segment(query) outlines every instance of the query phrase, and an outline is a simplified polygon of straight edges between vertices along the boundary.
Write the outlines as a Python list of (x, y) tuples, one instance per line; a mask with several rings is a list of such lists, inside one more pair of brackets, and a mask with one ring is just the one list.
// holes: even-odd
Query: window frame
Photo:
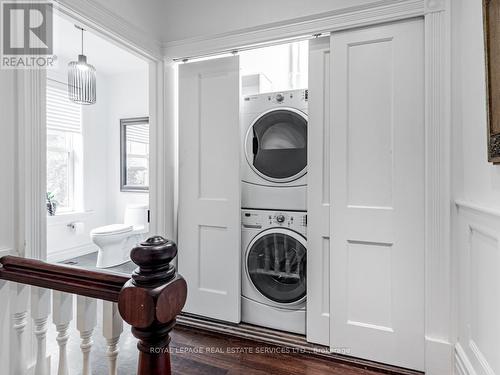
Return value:
[[(149, 192), (149, 184), (146, 186), (142, 185), (127, 185), (127, 146), (126, 131), (126, 127), (130, 125), (143, 125), (147, 124), (149, 128), (149, 119), (148, 115), (143, 117), (129, 118), (120, 119), (120, 192)], [(149, 157), (148, 158), (148, 176), (150, 169)], [(149, 149), (149, 143), (148, 145), (148, 151)]]

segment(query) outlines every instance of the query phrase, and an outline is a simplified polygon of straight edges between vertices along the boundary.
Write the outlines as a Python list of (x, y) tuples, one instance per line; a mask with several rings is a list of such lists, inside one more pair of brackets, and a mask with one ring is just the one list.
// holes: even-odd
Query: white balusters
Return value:
[(58, 334), (56, 339), (59, 347), (59, 358), (57, 375), (69, 375), (67, 356), (67, 342), (69, 338), (69, 333), (68, 331), (69, 325), (73, 318), (73, 295), (57, 291), (53, 291), (53, 322), (56, 328)]
[(103, 300), (103, 335), (107, 343), (107, 355), (109, 363), (109, 375), (117, 375), (117, 368), (118, 344), (120, 336), (123, 331), (123, 321), (119, 313), (117, 304)]
[(77, 328), (80, 333), (81, 341), (80, 347), (83, 355), (83, 366), (82, 375), (91, 375), (91, 367), (90, 354), (93, 343), (92, 336), (97, 320), (97, 301), (92, 298), (80, 296), (77, 296)]
[(51, 307), (51, 290), (37, 287), (31, 287), (31, 313), (34, 324), (34, 333), (36, 338), (37, 344), (36, 354), (35, 375), (50, 375), (50, 362), (47, 360), (46, 345), (47, 323)]
[(15, 283), (11, 283), (11, 298), (13, 317), (13, 329), (15, 335), (13, 345), (11, 345), (11, 357), (13, 360), (11, 373), (14, 375), (26, 375), (27, 369), (26, 352), (27, 348), (25, 344), (25, 331), (27, 324), (29, 293), (30, 288), (27, 285)]

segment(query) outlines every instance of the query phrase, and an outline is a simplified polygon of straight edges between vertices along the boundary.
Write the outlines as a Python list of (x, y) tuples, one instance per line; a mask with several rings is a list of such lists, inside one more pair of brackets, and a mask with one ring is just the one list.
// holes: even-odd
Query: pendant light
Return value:
[(68, 64), (68, 91), (69, 99), (74, 102), (80, 104), (94, 104), (96, 101), (96, 69), (91, 65), (87, 63), (87, 58), (83, 53), (83, 34), (85, 30), (81, 27), (74, 25), (77, 29), (81, 30), (81, 53), (78, 57), (78, 61), (73, 61)]

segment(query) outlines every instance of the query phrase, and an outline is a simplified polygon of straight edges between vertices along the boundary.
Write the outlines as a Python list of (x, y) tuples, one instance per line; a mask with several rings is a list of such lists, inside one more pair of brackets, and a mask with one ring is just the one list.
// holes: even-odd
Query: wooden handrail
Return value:
[(177, 315), (181, 312), (187, 298), (187, 286), (185, 280), (177, 274), (174, 266), (170, 264), (177, 254), (176, 244), (159, 236), (153, 236), (131, 250), (131, 260), (139, 266), (132, 274), (131, 278), (110, 272), (87, 270), (72, 266), (46, 263), (42, 261), (11, 256), (0, 257), (0, 279), (119, 303), (118, 308), (123, 319), (132, 326), (132, 332), (138, 339), (139, 358), (137, 375), (171, 375), (169, 344), (169, 334), (175, 324)]
[(47, 263), (43, 261), (13, 256), (5, 256), (0, 259), (0, 279), (75, 294), (113, 302), (118, 302), (118, 298), (121, 290), (124, 285), (129, 279), (129, 277), (104, 271), (92, 271), (73, 266)]

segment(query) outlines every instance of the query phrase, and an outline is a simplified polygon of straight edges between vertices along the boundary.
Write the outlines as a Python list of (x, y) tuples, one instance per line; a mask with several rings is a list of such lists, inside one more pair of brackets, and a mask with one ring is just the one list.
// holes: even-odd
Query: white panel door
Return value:
[(424, 114), (424, 37), (423, 20), (417, 19), (403, 22), (336, 33), (331, 35), (332, 67), (332, 94), (331, 223), (331, 349), (345, 348), (353, 356), (420, 370), (424, 369)]
[(309, 42), (309, 59), (308, 146), (308, 176), (307, 205), (308, 209), (307, 258), (307, 341), (329, 346), (330, 322), (329, 314), (330, 308), (329, 302), (330, 276), (329, 268), (330, 238), (329, 229), (330, 199), (330, 145), (329, 141), (330, 125), (330, 37), (315, 38)]
[(184, 311), (216, 319), (232, 322), (240, 322), (240, 258), (241, 254), (239, 145), (239, 105), (240, 101), (239, 58), (235, 56), (187, 64), (179, 65), (179, 203), (178, 226), (178, 269), (188, 283), (188, 297)]

